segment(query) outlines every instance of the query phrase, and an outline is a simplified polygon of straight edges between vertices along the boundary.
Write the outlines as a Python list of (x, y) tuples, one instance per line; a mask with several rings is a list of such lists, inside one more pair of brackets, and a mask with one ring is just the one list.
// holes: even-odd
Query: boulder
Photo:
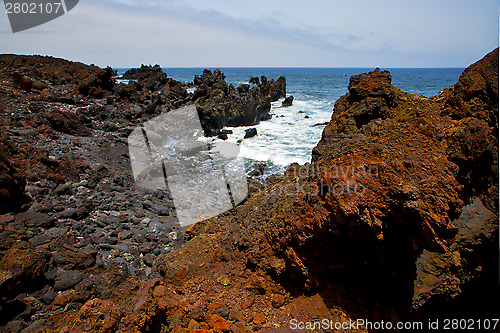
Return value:
[(45, 282), (44, 274), (46, 270), (50, 258), (50, 254), (47, 250), (35, 249), (25, 242), (17, 244), (6, 252), (0, 261), (0, 292), (4, 296), (15, 293), (16, 295), (24, 291), (27, 292), (33, 291), (37, 287), (43, 286)]
[(57, 110), (47, 113), (45, 117), (49, 124), (51, 128), (58, 132), (78, 136), (88, 136), (90, 132), (88, 128), (84, 125), (82, 123), (78, 116), (73, 113), (62, 111)]
[(113, 77), (116, 73), (112, 68), (108, 67), (104, 69), (100, 69), (93, 73), (92, 73), (80, 82), (79, 82), (77, 87), (76, 92), (81, 94), (85, 96), (90, 96), (94, 98), (102, 98), (109, 93), (112, 89), (115, 83)]
[(292, 106), (292, 105), (294, 98), (293, 96), (290, 96), (286, 98), (285, 99), (282, 103), (281, 107), (288, 107)]
[(245, 134), (244, 139), (251, 138), (257, 135), (257, 129), (255, 128), (252, 128), (245, 130)]
[(286, 79), (282, 76), (276, 81), (273, 80), (269, 81), (263, 76), (259, 85), (252, 87), (247, 84), (243, 84), (236, 88), (232, 85), (228, 86), (225, 80), (225, 75), (217, 69), (213, 73), (209, 70), (204, 70), (203, 75), (195, 77), (194, 84), (197, 85), (197, 89), (194, 93), (194, 100), (197, 107), (201, 122), (207, 136), (213, 136), (220, 129), (226, 126), (245, 126), (258, 124), (261, 121), (270, 119), (269, 112), (271, 108), (271, 102), (278, 99), (286, 96)]

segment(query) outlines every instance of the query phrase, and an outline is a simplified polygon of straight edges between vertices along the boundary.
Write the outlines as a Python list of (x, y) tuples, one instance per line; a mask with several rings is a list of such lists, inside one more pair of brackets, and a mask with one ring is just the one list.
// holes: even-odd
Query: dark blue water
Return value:
[[(287, 92), (297, 98), (308, 97), (314, 97), (322, 99), (336, 99), (347, 92), (347, 87), (350, 76), (374, 70), (366, 68), (220, 68), (226, 76), (226, 81), (237, 86), (248, 81), (253, 76), (265, 75), (270, 79), (275, 79), (281, 76), (287, 77)], [(464, 68), (388, 68), (392, 75), (394, 85), (407, 92), (419, 94), (428, 97), (436, 95), (444, 88), (456, 84)], [(204, 68), (163, 68), (169, 77), (184, 83), (192, 82), (195, 75), (201, 75)], [(120, 75), (128, 69), (118, 69)], [(216, 68), (208, 68), (212, 71)]]
[[(269, 79), (276, 79), (280, 76), (285, 76), (287, 81), (287, 94), (295, 96), (293, 106), (288, 108), (280, 108), (281, 102), (274, 102), (271, 112), (274, 116), (271, 120), (263, 122), (256, 126), (259, 134), (255, 137), (244, 140), (240, 145), (240, 157), (250, 160), (267, 162), (269, 166), (267, 173), (275, 173), (283, 171), (290, 163), (297, 162), (302, 164), (310, 161), (311, 151), (320, 139), (324, 126), (314, 126), (330, 120), (335, 101), (347, 92), (350, 76), (366, 72), (374, 69), (360, 68), (220, 68), (226, 76), (226, 81), (237, 86), (248, 82), (251, 77), (264, 75)], [(426, 69), (392, 68), (388, 69), (392, 75), (394, 85), (409, 93), (414, 93), (429, 97), (436, 95), (444, 88), (451, 86), (457, 82), (463, 70), (462, 68)], [(203, 74), (203, 68), (163, 68), (168, 76), (183, 83), (192, 82), (195, 75)], [(229, 136), (229, 141), (236, 143), (243, 138), (246, 127), (232, 128), (234, 134)], [(127, 69), (119, 69), (117, 73), (121, 74)]]

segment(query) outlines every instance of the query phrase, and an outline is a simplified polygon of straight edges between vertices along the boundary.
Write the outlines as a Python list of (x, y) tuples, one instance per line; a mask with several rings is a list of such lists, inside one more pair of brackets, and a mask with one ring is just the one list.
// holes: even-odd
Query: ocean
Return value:
[[(226, 128), (234, 131), (229, 136), (228, 141), (235, 143), (244, 138), (245, 130), (252, 127), (257, 129), (258, 135), (252, 138), (246, 139), (239, 143), (240, 149), (239, 158), (243, 159), (249, 172), (255, 169), (256, 164), (265, 167), (263, 177), (278, 173), (283, 173), (287, 166), (295, 162), (302, 164), (310, 162), (312, 150), (320, 139), (325, 122), (330, 121), (335, 101), (347, 92), (350, 76), (366, 72), (374, 69), (362, 68), (219, 68), (226, 76), (226, 82), (231, 83), (236, 86), (248, 82), (251, 77), (264, 75), (269, 79), (276, 79), (280, 76), (285, 76), (287, 81), (287, 96), (294, 95), (293, 106), (286, 108), (281, 108), (281, 101), (272, 103), (272, 119), (261, 123), (255, 126), (232, 128)], [(451, 86), (457, 82), (464, 68), (420, 68), (416, 69), (402, 68), (388, 68), (392, 75), (394, 85), (407, 92), (419, 94), (428, 97), (436, 95), (444, 88)], [(188, 83), (193, 81), (195, 75), (201, 75), (204, 68), (163, 68), (166, 74), (174, 79), (183, 83)], [(125, 72), (126, 68), (120, 68), (118, 74)], [(216, 138), (211, 138), (206, 141), (221, 141)]]

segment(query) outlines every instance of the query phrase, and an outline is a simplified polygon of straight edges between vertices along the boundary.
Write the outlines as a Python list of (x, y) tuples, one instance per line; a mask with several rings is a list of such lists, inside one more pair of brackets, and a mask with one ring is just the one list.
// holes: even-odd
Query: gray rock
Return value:
[(56, 297), (59, 294), (51, 290), (47, 290), (42, 294), (41, 299), (41, 300), (44, 304), (48, 305), (51, 304)]
[(162, 222), (152, 221), (154, 222), (150, 222), (148, 226), (148, 230), (153, 233), (163, 233), (167, 232), (168, 228), (165, 224), (161, 223)]
[(86, 275), (78, 271), (69, 271), (59, 270), (56, 275), (54, 287), (54, 291), (64, 291), (69, 289), (75, 286), (84, 279), (86, 278)]
[(64, 195), (68, 195), (72, 194), (72, 188), (70, 184), (62, 184), (58, 186), (57, 187), (54, 191), (55, 194), (59, 196)]
[(78, 214), (77, 215), (77, 210), (74, 208), (69, 208), (59, 213), (54, 214), (55, 217), (60, 218), (72, 219), (76, 219)]
[(51, 236), (46, 233), (38, 235), (37, 235), (31, 238), (29, 241), (33, 246), (37, 246), (48, 243), (53, 239)]
[(150, 267), (152, 267), (155, 262), (156, 258), (154, 254), (150, 253), (148, 253), (144, 255), (143, 260), (146, 265)]
[(52, 226), (53, 224), (53, 220), (48, 217), (44, 214), (35, 212), (31, 210), (29, 210), (23, 213), (17, 214), (16, 218), (27, 226), (32, 226), (37, 227), (48, 228)]
[(134, 225), (138, 225), (141, 221), (141, 219), (140, 219), (135, 216), (134, 216), (130, 218), (130, 220)]

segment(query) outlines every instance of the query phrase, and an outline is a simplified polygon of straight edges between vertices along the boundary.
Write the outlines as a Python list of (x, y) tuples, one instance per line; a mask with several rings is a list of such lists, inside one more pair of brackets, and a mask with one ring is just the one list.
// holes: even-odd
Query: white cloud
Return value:
[(345, 66), (355, 67), (380, 65), (387, 67), (410, 66), (465, 66), (479, 58), (498, 44), (498, 6), (496, 0), (485, 0), (473, 3), (464, 0), (450, 1), (424, 0), (420, 1), (392, 0), (375, 2), (370, 0), (333, 1), (315, 0), (303, 1), (265, 0), (241, 1), (219, 0), (147, 0), (114, 0), (106, 2), (81, 1), (77, 7), (65, 16), (32, 30), (15, 34), (8, 33), (7, 17), (0, 15), (0, 28), (3, 32), (0, 52), (31, 53), (49, 54), (101, 65), (136, 66), (141, 63), (160, 63), (164, 66)]

